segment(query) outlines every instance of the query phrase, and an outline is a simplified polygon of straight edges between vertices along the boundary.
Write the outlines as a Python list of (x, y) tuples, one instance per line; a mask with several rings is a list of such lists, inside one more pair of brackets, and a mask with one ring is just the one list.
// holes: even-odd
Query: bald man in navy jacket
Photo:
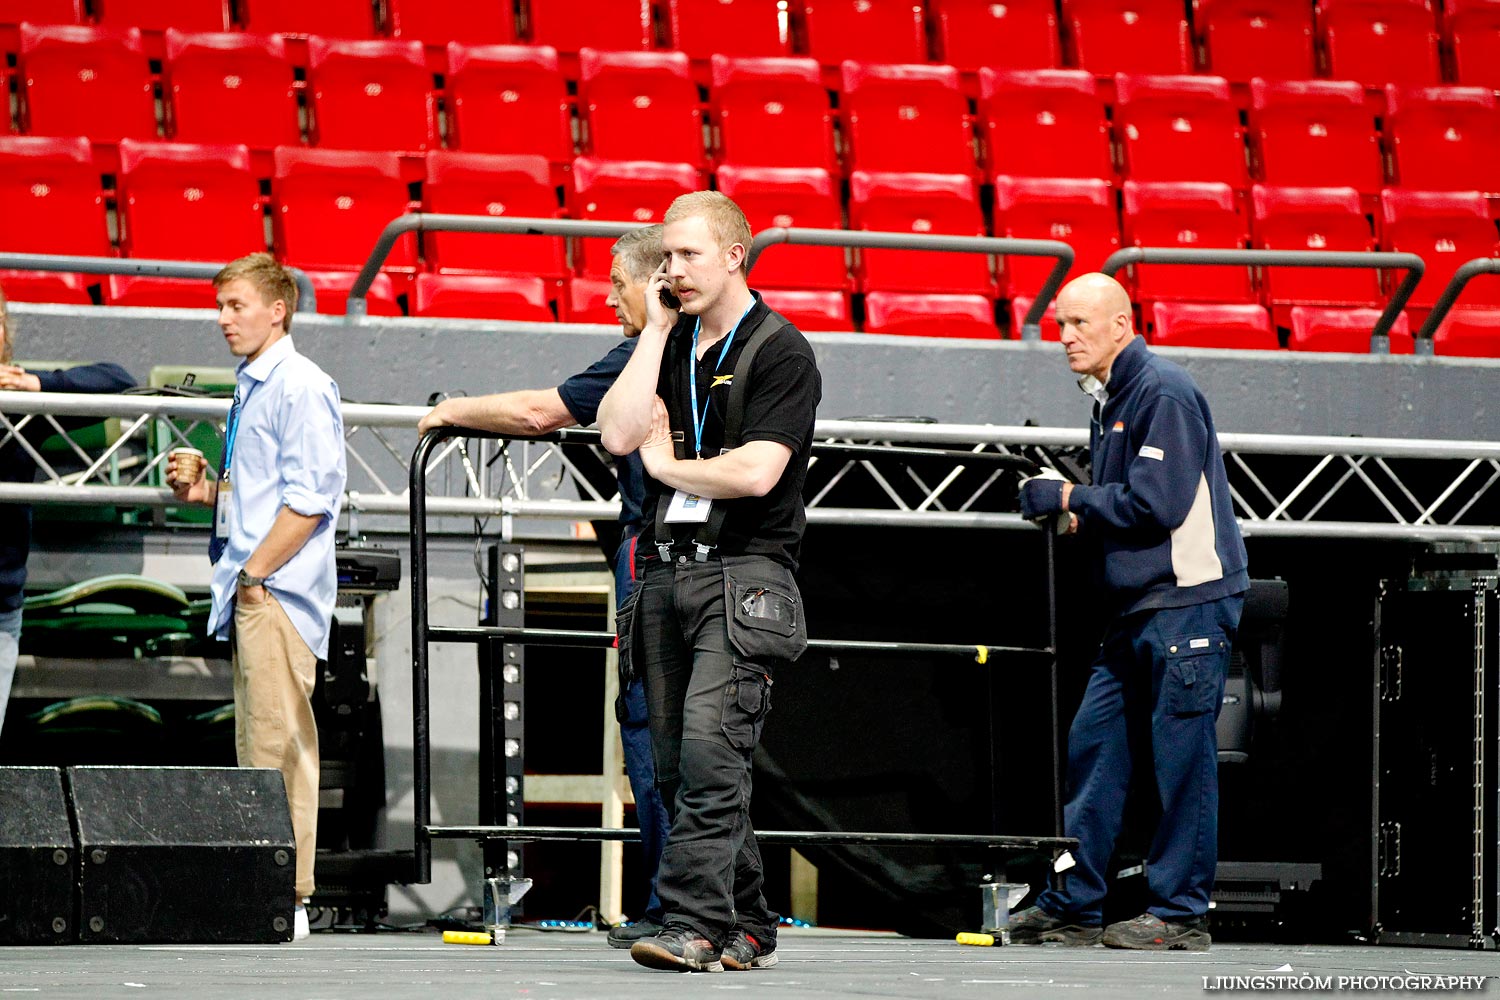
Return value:
[[(1081, 844), (1061, 883), (1011, 920), (1013, 942), (1094, 945), (1143, 950), (1206, 950), (1210, 943), (1207, 915), (1217, 859), (1217, 721), (1231, 650), (1249, 583), (1246, 551), (1234, 515), (1224, 465), (1208, 403), (1184, 369), (1151, 353), (1133, 329), (1129, 296), (1112, 277), (1089, 273), (1067, 284), (1057, 298), (1056, 314), (1070, 367), (1094, 402), (1091, 430), (1093, 485), (1071, 484), (1052, 472), (1023, 482), (1020, 498), (1023, 516), (1062, 524), (1089, 545), (1114, 617), (1104, 638), (1069, 736), (1065, 830)], [(1145, 914), (1102, 927), (1105, 872), (1118, 838), (1132, 773), (1138, 767), (1152, 770), (1162, 813), (1145, 865), (1151, 902)]]

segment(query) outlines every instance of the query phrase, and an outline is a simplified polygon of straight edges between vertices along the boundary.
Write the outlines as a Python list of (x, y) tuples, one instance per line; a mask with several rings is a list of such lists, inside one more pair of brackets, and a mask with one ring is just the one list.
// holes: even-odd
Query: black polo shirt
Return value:
[[(801, 332), (789, 323), (760, 348), (753, 361), (742, 424), (741, 443), (772, 441), (786, 445), (794, 452), (778, 482), (766, 496), (713, 501), (728, 509), (718, 541), (718, 552), (727, 555), (755, 554), (768, 556), (795, 569), (806, 522), (802, 493), (812, 442), (816, 408), (821, 398), (821, 380), (812, 349)], [(730, 383), (721, 377), (732, 375), (751, 332), (772, 312), (754, 292), (756, 303), (743, 319), (721, 363), (722, 340), (711, 346), (700, 362), (693, 357), (692, 340), (696, 317), (682, 316), (670, 334), (658, 381), (658, 394), (667, 404), (672, 430), (683, 432), (688, 456), (692, 456), (695, 436), (687, 378), (672, 379), (672, 362), (695, 368), (700, 411), (707, 400), (708, 410), (703, 429), (702, 457), (717, 456), (722, 449)], [(675, 491), (646, 474), (643, 512), (647, 536), (653, 535), (658, 502), (668, 503)], [(690, 547), (700, 524), (669, 524), (675, 543)], [(656, 549), (643, 545), (640, 551), (654, 557)], [(674, 380), (681, 392), (673, 393)]]

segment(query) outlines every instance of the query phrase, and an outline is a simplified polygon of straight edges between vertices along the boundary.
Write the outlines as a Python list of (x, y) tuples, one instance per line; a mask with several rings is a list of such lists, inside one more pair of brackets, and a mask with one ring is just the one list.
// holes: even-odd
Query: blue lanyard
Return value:
[(221, 479), (228, 479), (241, 415), (244, 407), (253, 391), (254, 382), (245, 393), (244, 400), (241, 400), (237, 389), (226, 426), (226, 438)]
[[(696, 367), (698, 359), (697, 351), (701, 320), (701, 315), (695, 322), (692, 344), (692, 353), (689, 360), (690, 406), (694, 420), (695, 440), (695, 456), (701, 459), (702, 438), (711, 399), (706, 399), (700, 413), (698, 405)], [(756, 302), (752, 301), (725, 339), (714, 369), (716, 375), (731, 346), (738, 329), (750, 311), (754, 308)]]

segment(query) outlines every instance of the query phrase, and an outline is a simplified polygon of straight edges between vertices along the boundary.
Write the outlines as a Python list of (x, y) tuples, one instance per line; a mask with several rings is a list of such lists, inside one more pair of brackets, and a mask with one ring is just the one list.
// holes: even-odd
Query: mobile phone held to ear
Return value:
[(681, 300), (667, 287), (661, 287), (659, 295), (661, 303), (666, 307), (673, 310), (680, 310), (681, 306)]

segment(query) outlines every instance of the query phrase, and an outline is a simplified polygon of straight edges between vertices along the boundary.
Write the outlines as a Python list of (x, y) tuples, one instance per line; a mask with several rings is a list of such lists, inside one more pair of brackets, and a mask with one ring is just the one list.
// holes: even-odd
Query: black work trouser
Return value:
[[(749, 818), (752, 754), (770, 706), (771, 675), (775, 664), (791, 657), (766, 657), (764, 641), (790, 650), (799, 637), (759, 630), (777, 623), (763, 616), (768, 600), (782, 599), (770, 612), (785, 620), (787, 609), (800, 616), (790, 572), (767, 558), (735, 557), (730, 571), (716, 557), (703, 562), (676, 556), (669, 562), (647, 561), (636, 613), (636, 651), (644, 677), (657, 779), (672, 822), (658, 874), (657, 890), (667, 922), (687, 924), (721, 948), (741, 928), (768, 948), (774, 944), (779, 917), (768, 908), (763, 895), (763, 866)], [(736, 585), (747, 589), (743, 613), (736, 618), (725, 591)], [(805, 644), (805, 630), (794, 620), (793, 627)], [(751, 614), (761, 615), (759, 623), (745, 624)]]

